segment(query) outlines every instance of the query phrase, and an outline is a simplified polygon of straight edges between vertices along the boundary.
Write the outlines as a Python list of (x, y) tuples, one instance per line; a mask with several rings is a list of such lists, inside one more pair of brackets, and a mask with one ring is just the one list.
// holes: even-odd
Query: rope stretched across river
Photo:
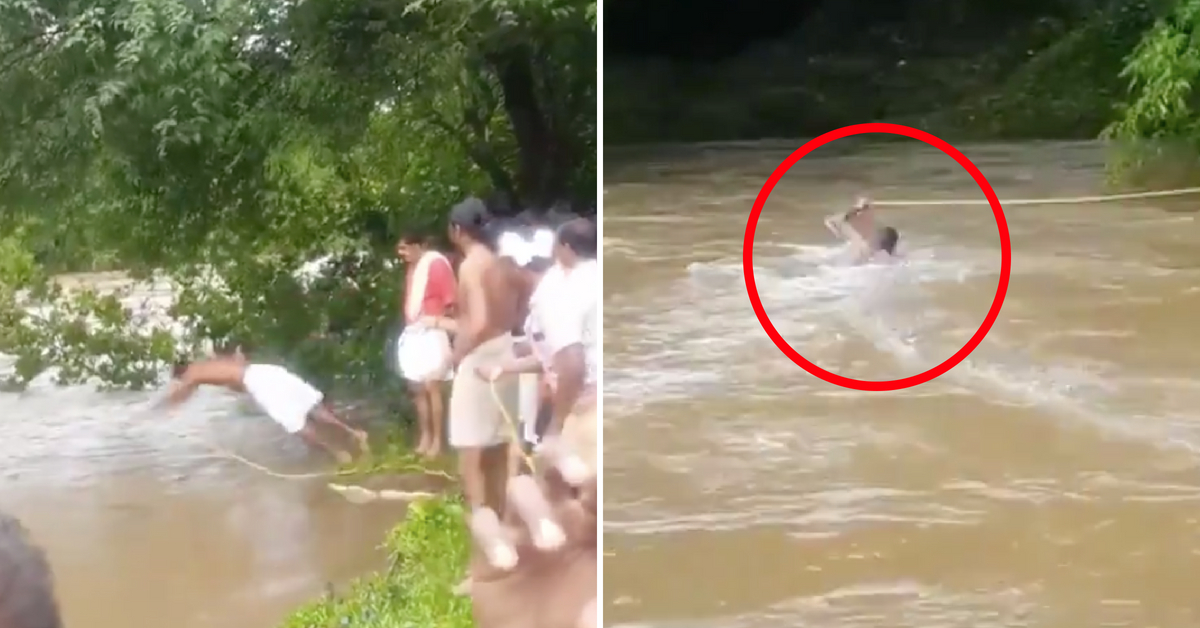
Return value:
[[(1003, 207), (1042, 205), (1063, 205), (1110, 202), (1200, 194), (1200, 187), (1192, 187), (1179, 189), (1074, 197), (1013, 199), (1009, 200), (999, 199)], [(961, 199), (959, 200), (873, 200), (870, 204), (879, 207), (986, 206), (990, 203), (985, 199)]]

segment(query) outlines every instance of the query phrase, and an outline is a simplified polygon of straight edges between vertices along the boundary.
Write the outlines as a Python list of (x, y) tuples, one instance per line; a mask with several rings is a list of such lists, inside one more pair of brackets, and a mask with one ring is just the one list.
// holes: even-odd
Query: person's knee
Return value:
[(17, 519), (0, 512), (0, 625), (9, 628), (60, 628), (62, 624), (54, 589), (52, 574), (41, 549), (30, 543), (25, 530)]

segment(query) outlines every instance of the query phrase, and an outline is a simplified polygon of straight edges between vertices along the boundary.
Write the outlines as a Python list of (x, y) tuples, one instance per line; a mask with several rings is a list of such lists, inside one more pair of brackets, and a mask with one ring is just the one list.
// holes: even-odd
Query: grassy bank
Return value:
[(389, 560), (388, 568), (382, 572), (360, 579), (343, 591), (335, 593), (299, 609), (284, 621), (283, 628), (392, 628), (402, 626), (429, 628), (453, 628), (473, 626), (469, 598), (453, 595), (452, 588), (464, 577), (468, 551), (468, 533), (465, 527), (461, 502), (452, 498), (437, 498), (410, 504), (406, 519), (389, 533), (384, 544)]
[[(405, 518), (383, 538), (381, 550), (389, 556), (385, 571), (366, 576), (298, 609), (283, 621), (282, 628), (391, 628), (401, 626), (448, 628), (473, 626), (469, 598), (453, 595), (452, 589), (465, 575), (469, 545), (461, 502), (457, 496), (442, 496), (415, 501), (407, 505)], [(374, 434), (371, 455), (341, 469), (362, 479), (371, 480), (429, 474), (439, 475), (448, 470), (447, 464), (431, 464), (415, 456), (408, 447), (407, 420)], [(397, 513), (405, 507), (396, 503)]]

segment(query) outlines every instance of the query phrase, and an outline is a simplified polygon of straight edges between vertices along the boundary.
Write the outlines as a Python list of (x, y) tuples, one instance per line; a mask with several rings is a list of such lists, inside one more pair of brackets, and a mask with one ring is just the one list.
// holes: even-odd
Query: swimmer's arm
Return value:
[(825, 218), (825, 226), (837, 237), (858, 248), (869, 251), (871, 247), (857, 230), (850, 225), (845, 214), (837, 214)]
[(827, 228), (835, 237), (842, 238), (847, 238), (845, 232), (848, 226), (843, 215), (832, 215), (824, 218), (824, 223)]
[(165, 398), (158, 404), (161, 406), (171, 407), (179, 405), (188, 400), (196, 391), (201, 383), (186, 371), (181, 377), (170, 384), (168, 392)]

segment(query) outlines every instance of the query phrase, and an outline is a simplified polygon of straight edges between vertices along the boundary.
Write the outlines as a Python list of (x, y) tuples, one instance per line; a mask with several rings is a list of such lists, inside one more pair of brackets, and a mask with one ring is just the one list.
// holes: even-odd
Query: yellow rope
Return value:
[[(212, 442), (206, 441), (206, 445), (219, 457), (235, 461), (272, 477), (283, 479), (308, 479), (342, 477), (370, 473), (372, 469), (348, 469), (332, 471), (301, 473), (288, 473), (278, 472), (235, 453)], [(425, 469), (415, 464), (395, 470), (399, 472), (417, 472), (427, 475), (443, 477), (450, 480), (455, 479), (444, 471)]]
[(489, 381), (490, 390), (494, 402), (499, 409), (505, 420), (506, 425), (509, 429), (510, 437), (520, 453), (528, 467), (531, 471), (535, 469), (533, 457), (520, 446), (521, 442), (521, 437), (519, 425), (516, 420), (508, 411), (498, 391), (495, 378)]

